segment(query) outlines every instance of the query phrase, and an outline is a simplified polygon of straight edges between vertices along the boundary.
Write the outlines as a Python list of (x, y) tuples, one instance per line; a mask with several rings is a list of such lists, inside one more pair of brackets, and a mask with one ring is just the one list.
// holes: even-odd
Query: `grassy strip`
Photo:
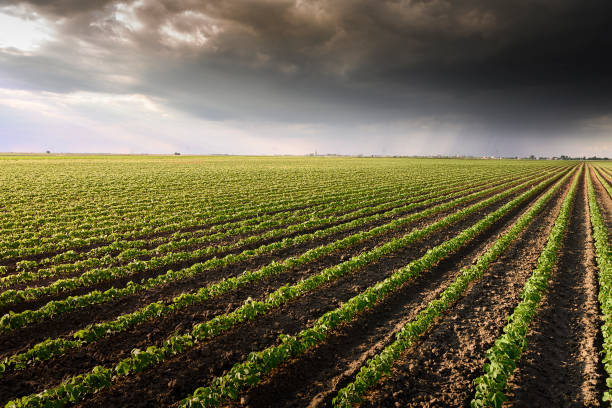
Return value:
[(508, 319), (509, 323), (504, 327), (502, 335), (496, 340), (494, 345), (487, 351), (486, 356), (489, 362), (485, 363), (482, 375), (474, 380), (476, 391), (471, 403), (472, 408), (483, 407), (500, 407), (506, 399), (505, 391), (508, 381), (527, 346), (527, 337), (530, 325), (535, 318), (542, 298), (547, 289), (550, 274), (557, 260), (558, 254), (569, 219), (575, 196), (578, 180), (582, 173), (582, 168), (579, 176), (574, 179), (570, 191), (562, 203), (561, 210), (551, 231), (547, 243), (540, 256), (531, 277), (526, 282), (521, 295), (521, 300)]
[[(367, 252), (358, 255), (345, 262), (325, 269), (319, 273), (292, 285), (283, 286), (266, 297), (265, 301), (254, 301), (249, 299), (239, 308), (229, 313), (217, 316), (209, 321), (194, 325), (191, 331), (183, 335), (176, 334), (167, 339), (160, 347), (152, 346), (144, 350), (133, 350), (132, 356), (121, 361), (113, 368), (98, 366), (89, 373), (73, 377), (65, 381), (57, 387), (9, 402), (9, 407), (41, 407), (56, 403), (77, 402), (85, 396), (108, 386), (112, 379), (140, 372), (171, 357), (185, 352), (197, 342), (209, 339), (239, 324), (252, 319), (320, 287), (326, 283), (353, 272), (437, 230), (453, 223), (511, 194), (521, 187), (517, 186), (448, 216), (419, 230), (414, 230), (400, 238), (392, 240)], [(553, 181), (554, 177), (542, 182), (503, 206), (504, 211), (497, 210), (493, 213), (500, 217), (512, 208), (543, 189)], [(429, 251), (426, 257), (441, 256), (444, 251), (449, 251), (451, 247)], [(431, 265), (423, 261), (418, 264), (425, 268)]]
[[(224, 376), (215, 378), (210, 386), (197, 389), (192, 395), (181, 402), (180, 407), (207, 407), (218, 406), (227, 399), (236, 399), (240, 391), (259, 383), (264, 375), (288, 360), (298, 356), (322, 341), (340, 324), (350, 321), (361, 312), (373, 306), (406, 283), (454, 252), (512, 210), (544, 188), (547, 184), (543, 183), (517, 197), (449, 240), (431, 249), (422, 257), (401, 268), (382, 281), (377, 283), (349, 300), (340, 307), (323, 315), (309, 328), (303, 330), (296, 336), (280, 335), (281, 345), (269, 347), (259, 352), (251, 353), (246, 362), (236, 364)], [(556, 188), (561, 184), (562, 180), (557, 183)]]
[[(292, 238), (286, 238), (280, 241), (265, 245), (253, 250), (247, 250), (235, 255), (230, 254), (222, 258), (213, 258), (202, 263), (197, 263), (187, 268), (177, 271), (171, 270), (164, 274), (145, 280), (140, 283), (129, 282), (124, 288), (111, 288), (103, 292), (93, 291), (87, 294), (76, 296), (71, 296), (65, 299), (49, 302), (37, 310), (28, 310), (18, 313), (9, 312), (0, 319), (0, 332), (8, 332), (51, 317), (94, 304), (98, 304), (153, 288), (175, 281), (191, 277), (213, 269), (248, 259), (266, 253), (293, 245), (297, 245), (310, 240), (353, 228), (368, 221), (363, 218), (348, 223)], [(396, 228), (402, 224), (424, 218), (494, 191), (500, 186), (481, 192), (477, 192), (461, 198), (426, 209), (422, 211), (362, 233), (372, 236), (378, 235)], [(522, 188), (533, 181), (528, 181), (492, 197), (496, 199), (500, 199)], [(385, 213), (386, 215), (377, 214), (372, 216), (371, 220), (392, 215)], [(542, 176), (536, 180), (540, 180), (548, 176)], [(399, 211), (398, 208), (388, 212)], [(359, 232), (352, 237), (359, 236)]]
[(543, 209), (569, 175), (569, 173), (544, 195), (510, 227), (484, 254), (480, 256), (475, 264), (462, 270), (460, 276), (441, 293), (438, 298), (432, 301), (419, 313), (415, 319), (407, 323), (396, 336), (396, 340), (375, 356), (368, 360), (357, 375), (354, 381), (341, 389), (333, 400), (334, 407), (348, 408), (361, 401), (361, 396), (368, 390), (375, 386), (385, 374), (389, 374), (393, 363), (400, 358), (403, 352), (414, 344), (418, 339), (431, 325), (434, 320), (445, 312), (462, 294), (471, 282), (481, 278), (488, 268), (531, 222), (536, 215)]
[[(598, 205), (594, 188), (589, 172), (587, 172), (588, 203), (589, 203), (591, 223), (593, 230), (593, 235), (595, 242), (595, 249), (597, 262), (599, 270), (598, 278), (599, 284), (599, 291), (598, 298), (603, 316), (603, 324), (601, 328), (603, 336), (603, 357), (602, 361), (605, 369), (608, 375), (606, 382), (607, 389), (604, 393), (603, 400), (609, 403), (612, 401), (612, 256), (607, 229), (602, 215)], [(602, 180), (596, 172), (598, 180)]]

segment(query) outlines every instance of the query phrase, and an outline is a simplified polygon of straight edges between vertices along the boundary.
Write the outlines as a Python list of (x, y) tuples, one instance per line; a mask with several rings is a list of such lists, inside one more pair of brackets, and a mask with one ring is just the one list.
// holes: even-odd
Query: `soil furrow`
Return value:
[[(535, 266), (559, 211), (562, 200), (558, 196), (549, 209), (542, 212), (493, 264), (483, 278), (471, 285), (462, 299), (451, 307), (432, 329), (394, 365), (390, 375), (365, 397), (362, 407), (441, 407), (468, 407), (474, 391), (472, 382), (480, 373), (485, 360), (485, 353), (500, 334), (506, 323), (506, 318), (518, 303), (523, 286)], [(569, 185), (564, 188), (565, 194)]]

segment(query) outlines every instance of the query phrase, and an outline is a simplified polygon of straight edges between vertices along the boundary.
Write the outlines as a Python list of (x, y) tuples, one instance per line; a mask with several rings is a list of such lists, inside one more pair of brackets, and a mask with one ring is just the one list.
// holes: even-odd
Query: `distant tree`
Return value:
[(181, 153), (179, 152), (174, 152), (174, 155), (177, 156), (181, 155)]
[(50, 150), (46, 150), (46, 154), (50, 154), (52, 152)]
[(530, 161), (531, 160), (535, 160), (536, 159), (535, 154), (534, 156), (533, 154), (529, 156)]

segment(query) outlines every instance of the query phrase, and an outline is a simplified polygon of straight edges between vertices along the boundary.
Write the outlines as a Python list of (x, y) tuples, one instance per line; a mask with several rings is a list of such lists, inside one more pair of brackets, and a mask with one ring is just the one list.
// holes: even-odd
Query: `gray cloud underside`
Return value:
[[(127, 27), (114, 12), (127, 8), (114, 1), (23, 1), (31, 11), (59, 24), (59, 40), (45, 46), (38, 55), (0, 54), (0, 78), (6, 85), (64, 92), (79, 90), (111, 92), (137, 92), (160, 98), (178, 109), (209, 119), (252, 119), (276, 121), (335, 123), (362, 123), (426, 117), (456, 118), (488, 128), (517, 133), (529, 131), (554, 132), (580, 125), (583, 120), (612, 113), (612, 56), (612, 33), (608, 19), (612, 12), (612, 2), (571, 0), (515, 1), (377, 1), (331, 0), (309, 1), (200, 1), (188, 0), (127, 2), (138, 28)], [(167, 28), (195, 42), (168, 41)]]

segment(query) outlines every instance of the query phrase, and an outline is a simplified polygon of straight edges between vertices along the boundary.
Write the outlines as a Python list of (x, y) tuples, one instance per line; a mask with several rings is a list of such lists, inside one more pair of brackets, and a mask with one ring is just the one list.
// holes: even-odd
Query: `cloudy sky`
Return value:
[(612, 30), (609, 20), (612, 4), (609, 0), (459, 0), (124, 0), (0, 0), (0, 151), (154, 153), (304, 154), (309, 152), (353, 154), (595, 155), (612, 157)]

